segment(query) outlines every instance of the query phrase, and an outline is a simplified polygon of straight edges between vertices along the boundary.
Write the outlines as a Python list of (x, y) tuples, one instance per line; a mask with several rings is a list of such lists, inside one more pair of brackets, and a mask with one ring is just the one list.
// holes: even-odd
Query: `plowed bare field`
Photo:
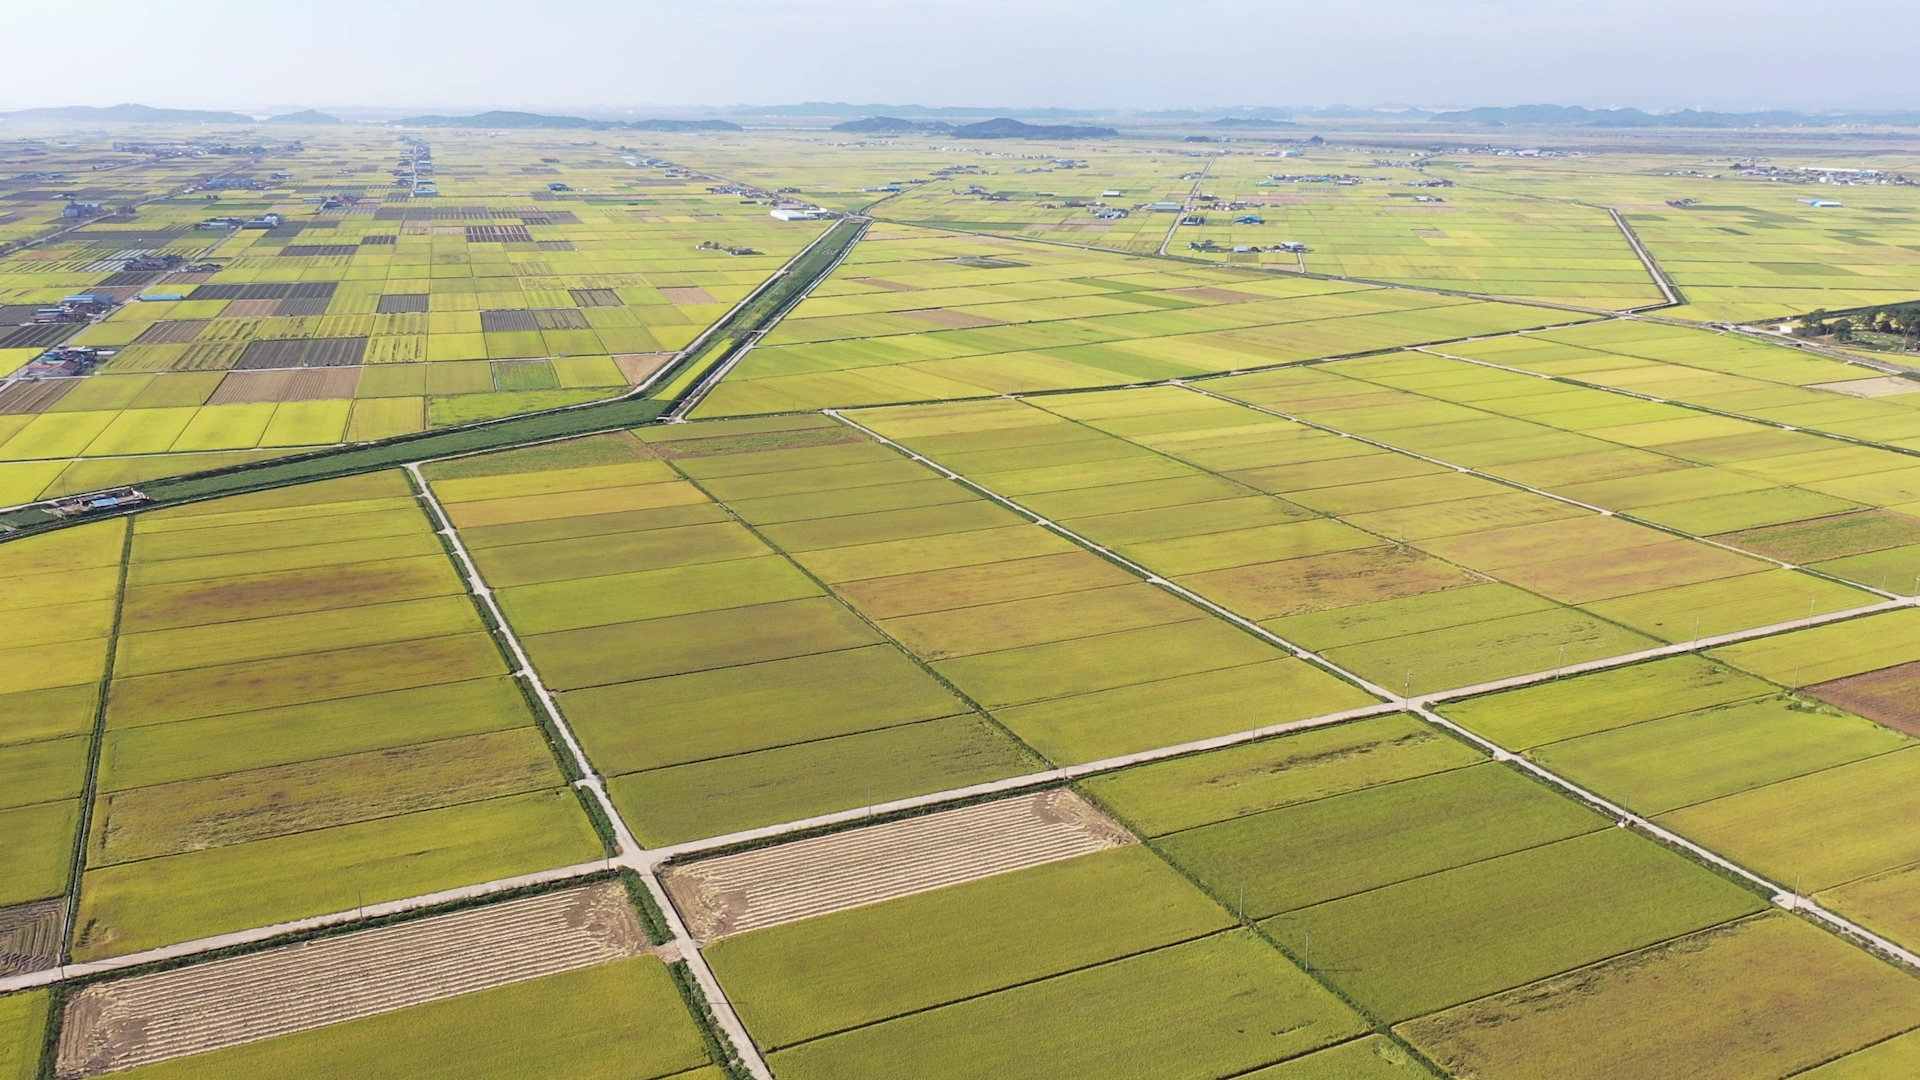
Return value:
[(1051, 790), (672, 867), (665, 872), (664, 882), (695, 936), (702, 941), (918, 893), (1134, 842), (1130, 834), (1072, 791)]
[(1808, 687), (1804, 691), (1819, 699), (1911, 735), (1920, 735), (1920, 661), (1877, 670)]
[(60, 1080), (73, 1080), (315, 1028), (619, 959), (646, 951), (646, 937), (619, 884), (609, 883), (552, 893), (274, 949), (230, 959), (90, 986), (68, 999), (56, 1070)]
[(57, 964), (65, 923), (66, 900), (52, 899), (0, 908), (0, 976), (40, 970)]

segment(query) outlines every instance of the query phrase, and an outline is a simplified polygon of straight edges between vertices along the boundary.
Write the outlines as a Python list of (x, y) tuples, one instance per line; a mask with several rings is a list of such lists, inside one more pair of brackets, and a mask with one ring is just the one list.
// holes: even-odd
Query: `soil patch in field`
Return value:
[(80, 379), (51, 379), (18, 382), (0, 391), (0, 415), (32, 414), (44, 411), (79, 384)]
[(1804, 692), (1821, 700), (1907, 734), (1920, 736), (1920, 662), (1913, 662), (1803, 688)]
[(41, 970), (54, 966), (59, 960), (60, 948), (65, 929), (66, 903), (65, 899), (51, 899), (0, 908), (0, 977)]
[(140, 344), (182, 344), (192, 342), (208, 324), (207, 320), (173, 320), (154, 323), (135, 340)]
[(354, 367), (300, 368), (253, 371), (235, 371), (226, 376), (207, 403), (213, 405), (333, 399), (351, 399), (364, 368)]
[(1812, 388), (1860, 398), (1874, 398), (1920, 392), (1920, 381), (1897, 376), (1879, 377), (1810, 384)]
[(703, 943), (734, 934), (901, 897), (1134, 842), (1134, 836), (1075, 792), (1054, 789), (670, 867), (662, 879), (694, 936)]
[(86, 987), (67, 1000), (55, 1076), (74, 1080), (316, 1028), (629, 957), (648, 951), (645, 935), (618, 882), (550, 893)]
[(221, 310), (217, 318), (255, 318), (272, 316), (279, 305), (279, 301), (272, 299), (261, 299), (257, 300), (234, 300)]
[(639, 385), (673, 360), (675, 353), (641, 353), (639, 354), (618, 354), (613, 357), (614, 362), (630, 385)]

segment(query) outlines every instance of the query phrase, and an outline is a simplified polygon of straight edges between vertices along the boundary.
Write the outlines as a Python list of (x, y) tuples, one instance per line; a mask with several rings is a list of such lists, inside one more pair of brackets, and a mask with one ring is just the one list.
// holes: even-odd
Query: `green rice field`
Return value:
[[(643, 1080), (1440, 1080), (1880, 1080), (1920, 1069), (1920, 542), (1920, 367), (1889, 333), (1851, 343), (1792, 336), (1797, 318), (1920, 296), (1920, 164), (1890, 134), (1570, 132), (1565, 149), (1520, 131), (1129, 121), (1115, 138), (977, 141), (936, 128), (875, 132), (774, 115), (690, 126), (257, 125), (257, 148), (210, 150), (213, 129), (0, 131), (0, 574), (0, 1079), (562, 1076)], [(354, 1005), (253, 1034), (223, 1020), (266, 970), (355, 989)], [(67, 347), (97, 349), (80, 371), (47, 371)], [(632, 395), (633, 403), (492, 423)], [(131, 210), (64, 218), (83, 199)]]

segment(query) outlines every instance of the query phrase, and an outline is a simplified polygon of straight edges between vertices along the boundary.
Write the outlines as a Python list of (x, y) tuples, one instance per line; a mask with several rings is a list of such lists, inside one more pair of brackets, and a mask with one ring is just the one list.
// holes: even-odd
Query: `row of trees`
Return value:
[(1799, 320), (1794, 333), (1804, 337), (1828, 337), (1838, 341), (1849, 341), (1859, 332), (1872, 332), (1895, 335), (1905, 339), (1905, 348), (1911, 350), (1920, 342), (1920, 302), (1909, 302), (1853, 311), (1841, 316), (1833, 316), (1823, 309), (1811, 313)]

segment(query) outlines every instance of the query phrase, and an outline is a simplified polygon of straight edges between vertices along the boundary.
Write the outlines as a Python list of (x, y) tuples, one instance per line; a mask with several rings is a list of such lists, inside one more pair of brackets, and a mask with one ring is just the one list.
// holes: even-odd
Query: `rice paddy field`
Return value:
[[(0, 357), (12, 370), (62, 340), (110, 351), (94, 374), (0, 385), (0, 504), (331, 450), (635, 392), (654, 394), (666, 416), (282, 485), (214, 485), (0, 539), (0, 929), (0, 1077), (620, 1076), (657, 1080), (1130, 1077), (1139, 1080), (1534, 1080), (1539, 1077), (1771, 1080), (1906, 1076), (1920, 1059), (1920, 844), (1902, 824), (1920, 789), (1920, 375), (1724, 324), (1913, 297), (1906, 184), (1809, 168), (1908, 169), (1901, 154), (1772, 151), (1771, 169), (1622, 136), (1572, 152), (1272, 138), (961, 142), (939, 134), (319, 128), (230, 154), (175, 158), (93, 137), (1, 143)], [(844, 258), (796, 261), (764, 323), (688, 348), (832, 224), (771, 219), (772, 192), (854, 217)], [(39, 307), (102, 289), (122, 301), (103, 319), (37, 324)], [(94, 193), (137, 210), (70, 227), (57, 206)], [(272, 228), (196, 229), (204, 218), (269, 214)], [(1631, 235), (1681, 294), (1669, 307)]]
[[(56, 837), (61, 822), (87, 825), (72, 924), (74, 956), (102, 957), (598, 858), (603, 850), (489, 632), (402, 473), (386, 473), (226, 500), (141, 518), (122, 545), (126, 562), (91, 571), (107, 594), (91, 664), (67, 674), (46, 663), (12, 669), (47, 682), (108, 674), (105, 692), (66, 690), (71, 705), (56, 713), (60, 694), (38, 691), (40, 707), (9, 714), (39, 724), (42, 738), (12, 752), (19, 756), (97, 742), (90, 771), (82, 753), (56, 790), (52, 756), (35, 777), (47, 800), (90, 793), (87, 804), (35, 803), (47, 850), (35, 877), (9, 877), (34, 895), (59, 895), (54, 880), (73, 853)], [(79, 740), (48, 741), (47, 736), (76, 730)]]
[[(82, 326), (0, 325), (0, 366), (11, 371), (56, 342), (114, 350), (93, 375), (0, 387), (0, 503), (9, 504), (349, 442), (362, 442), (615, 396), (642, 382), (820, 232), (818, 223), (773, 221), (763, 206), (709, 191), (723, 180), (642, 162), (648, 153), (536, 136), (501, 140), (455, 132), (435, 141), (322, 131), (292, 150), (232, 163), (255, 187), (179, 194), (142, 205), (136, 215), (93, 222), (0, 259), (0, 323), (27, 323), (37, 308), (72, 294), (106, 291), (121, 303), (109, 317)], [(172, 271), (128, 270), (163, 258), (179, 262)], [(238, 228), (269, 213), (279, 217), (272, 228)], [(229, 219), (233, 227), (198, 228), (209, 219)]]
[(1441, 295), (1386, 290), (1359, 284), (1256, 275), (924, 229), (889, 226), (872, 230), (847, 261), (748, 355), (696, 414), (710, 416), (1124, 385), (1487, 334), (1569, 321), (1568, 313)]

